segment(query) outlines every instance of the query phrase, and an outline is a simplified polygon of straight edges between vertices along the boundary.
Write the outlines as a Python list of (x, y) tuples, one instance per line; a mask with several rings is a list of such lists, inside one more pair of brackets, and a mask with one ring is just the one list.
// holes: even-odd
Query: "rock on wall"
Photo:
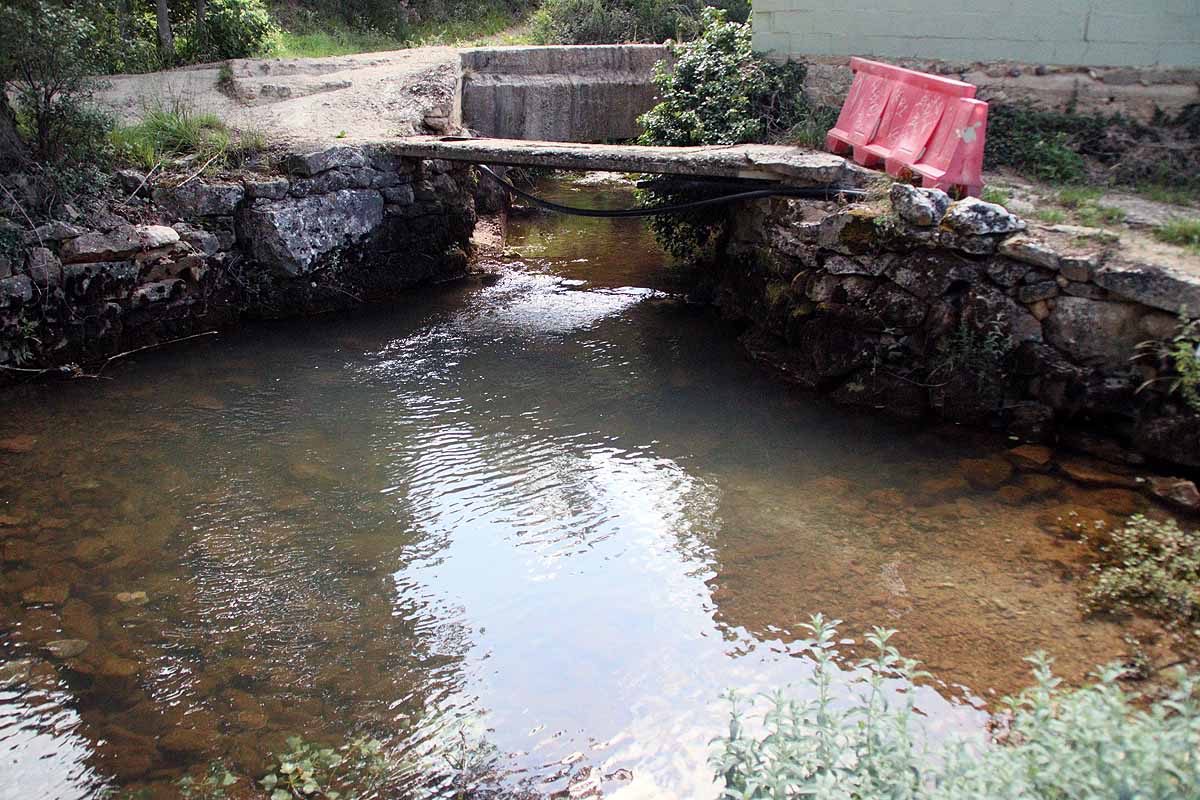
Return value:
[[(402, 158), (381, 147), (340, 147), (288, 157), (275, 170), (215, 181), (194, 180), (179, 186), (141, 186), (127, 203), (113, 203), (74, 222), (52, 221), (24, 234), (25, 255), (18, 263), (0, 262), (0, 364), (28, 369), (90, 363), (122, 350), (223, 326), (247, 316), (285, 317), (393, 298), (397, 293), (422, 283), (465, 275), (470, 237), (475, 221), (471, 167), (439, 161)], [(143, 176), (125, 175), (133, 192)]]
[(833, 206), (779, 198), (736, 209), (720, 267), (713, 276), (718, 303), (726, 314), (752, 323), (743, 341), (751, 355), (791, 381), (845, 404), (872, 407), (909, 420), (932, 415), (956, 422), (996, 426), (1029, 440), (1049, 440), (1073, 424), (1099, 431), (1154, 459), (1200, 469), (1200, 416), (1157, 382), (1139, 391), (1161, 365), (1135, 360), (1140, 342), (1173, 336), (1181, 309), (1190, 318), (1200, 317), (1200, 276), (1126, 261), (1098, 246), (1066, 237), (1053, 241), (1029, 234), (1024, 223), (1001, 207), (972, 198), (953, 203), (941, 192), (894, 184), (888, 205)]
[(634, 138), (640, 131), (635, 120), (655, 105), (657, 92), (651, 80), (655, 62), (671, 57), (664, 45), (600, 45), (492, 48), (473, 49), (462, 51), (462, 125), (484, 136), (533, 140), (592, 142)]

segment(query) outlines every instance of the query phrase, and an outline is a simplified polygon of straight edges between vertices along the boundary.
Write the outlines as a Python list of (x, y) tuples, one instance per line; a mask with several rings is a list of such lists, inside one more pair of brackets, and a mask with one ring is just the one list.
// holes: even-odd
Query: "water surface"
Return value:
[[(471, 282), (419, 292), (400, 307), (253, 328), (129, 360), (106, 371), (109, 379), (29, 387), (5, 395), (0, 439), (29, 435), (0, 455), (0, 529), (5, 553), (0, 598), (0, 659), (35, 658), (31, 680), (0, 692), (0, 797), (96, 798), (107, 787), (162, 789), (215, 758), (254, 778), (289, 733), (333, 744), (357, 733), (382, 738), (395, 761), (396, 794), (448, 794), (445, 765), (467, 745), (485, 783), (527, 793), (673, 798), (714, 796), (707, 743), (726, 723), (725, 689), (764, 690), (803, 678), (811, 667), (795, 644), (810, 613), (838, 617), (851, 637), (879, 624), (900, 629), (899, 645), (935, 673), (918, 697), (932, 734), (981, 729), (987, 700), (1024, 684), (1023, 655), (1046, 648), (1073, 680), (1122, 651), (1119, 627), (1080, 620), (1075, 582), (1084, 546), (1046, 535), (1045, 520), (1072, 506), (1129, 510), (1143, 503), (1128, 491), (1087, 492), (1049, 478), (1002, 496), (972, 490), (959, 476), (959, 459), (996, 456), (1006, 443), (959, 432), (953, 436), (833, 408), (763, 377), (738, 351), (733, 329), (670, 294), (681, 285), (638, 222), (538, 217), (513, 222), (508, 243), (522, 253), (492, 286)], [(546, 191), (577, 204), (629, 205), (629, 188), (552, 184)], [(65, 662), (48, 659), (41, 646), (64, 637), (86, 639), (89, 648)]]

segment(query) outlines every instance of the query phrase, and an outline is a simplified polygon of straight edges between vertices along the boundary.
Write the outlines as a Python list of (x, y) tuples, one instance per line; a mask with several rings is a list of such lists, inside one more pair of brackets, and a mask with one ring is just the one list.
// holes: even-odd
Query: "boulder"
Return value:
[(1134, 304), (1092, 300), (1073, 296), (1058, 297), (1054, 311), (1045, 322), (1046, 340), (1078, 364), (1116, 366), (1127, 365), (1135, 353), (1137, 345), (1146, 338), (1137, 324), (1144, 311)]
[(893, 210), (904, 221), (916, 226), (929, 227), (939, 225), (951, 204), (951, 200), (945, 192), (937, 189), (925, 189), (898, 182), (892, 185), (889, 195)]
[(246, 197), (251, 200), (266, 199), (282, 199), (288, 195), (290, 185), (288, 179), (282, 178), (255, 180), (247, 180), (243, 183), (246, 193)]
[(961, 235), (980, 236), (1013, 233), (1025, 230), (1027, 224), (1018, 217), (1010, 213), (1002, 206), (970, 197), (952, 204), (942, 221), (942, 225)]
[(1200, 467), (1200, 414), (1186, 414), (1153, 416), (1139, 420), (1135, 428), (1134, 439), (1139, 450), (1148, 456), (1190, 467)]
[(208, 216), (225, 216), (234, 214), (245, 195), (245, 189), (241, 184), (231, 183), (205, 183), (194, 181), (179, 187), (155, 189), (152, 195), (154, 203), (180, 218), (190, 218)]
[(29, 250), (26, 259), (26, 271), (33, 283), (38, 287), (47, 288), (56, 287), (62, 283), (62, 270), (61, 261), (46, 247), (34, 247)]
[(1002, 287), (1009, 288), (1017, 286), (1029, 271), (1029, 264), (1007, 257), (997, 256), (988, 260), (986, 270), (989, 278), (994, 282)]
[(45, 650), (53, 657), (59, 659), (68, 659), (77, 657), (83, 653), (89, 646), (89, 642), (82, 639), (63, 639), (48, 642), (45, 646)]
[(1152, 477), (1148, 479), (1147, 490), (1154, 497), (1176, 508), (1195, 513), (1200, 512), (1200, 494), (1194, 482), (1178, 478), (1162, 477)]
[(1024, 304), (1030, 304), (1049, 299), (1058, 295), (1059, 291), (1059, 285), (1054, 281), (1043, 281), (1035, 283), (1022, 285), (1018, 291), (1018, 300)]
[(123, 225), (107, 233), (92, 232), (82, 235), (64, 243), (60, 252), (63, 262), (68, 264), (79, 263), (115, 261), (131, 257), (141, 252), (171, 245), (179, 241), (179, 234), (170, 227), (155, 225), (141, 226)]
[(356, 168), (366, 166), (367, 158), (361, 150), (346, 146), (337, 146), (325, 150), (289, 156), (284, 163), (284, 167), (289, 173), (307, 177), (312, 177), (328, 170), (339, 168)]
[(1023, 445), (1010, 449), (1005, 456), (1019, 469), (1037, 472), (1048, 472), (1052, 466), (1054, 457), (1053, 451), (1048, 447), (1036, 445)]
[(274, 201), (257, 201), (240, 218), (240, 235), (247, 243), (253, 257), (262, 264), (287, 275), (301, 275), (316, 267), (322, 257), (338, 249), (361, 241), (379, 226), (383, 218), (384, 199), (377, 190), (346, 189), (328, 194)]
[(0, 689), (6, 690), (15, 688), (28, 683), (32, 676), (32, 671), (34, 663), (32, 659), (17, 659), (0, 663)]
[(84, 234), (86, 230), (75, 225), (60, 221), (50, 221), (24, 234), (24, 242), (28, 245), (43, 244), (47, 242), (59, 242), (74, 238)]
[(1094, 282), (1115, 295), (1155, 308), (1175, 313), (1183, 311), (1190, 317), (1200, 317), (1200, 277), (1155, 266), (1135, 264), (1115, 265), (1110, 264), (1098, 269), (1093, 277)]
[(894, 260), (886, 273), (893, 282), (911, 294), (927, 299), (942, 295), (955, 283), (972, 282), (977, 278), (980, 268), (978, 264), (961, 256), (936, 249), (923, 248)]
[(1011, 344), (1016, 345), (1026, 341), (1043, 341), (1042, 324), (1027, 310), (999, 290), (987, 285), (976, 285), (968, 292), (964, 300), (963, 311), (963, 320), (976, 330), (985, 331), (997, 328), (1010, 339)]
[(959, 462), (960, 472), (970, 485), (977, 489), (989, 490), (998, 488), (1012, 477), (1014, 469), (1010, 462), (1002, 458), (989, 458), (985, 459), (965, 459)]
[(1061, 275), (1070, 281), (1085, 283), (1091, 280), (1094, 274), (1100, 265), (1103, 257), (1099, 254), (1073, 254), (1060, 257), (1059, 268)]
[(0, 307), (7, 307), (30, 302), (33, 297), (33, 283), (27, 275), (15, 275), (0, 279)]
[(1008, 237), (998, 247), (999, 254), (1020, 262), (1054, 270), (1059, 269), (1060, 260), (1058, 254), (1043, 243), (1029, 236), (1021, 235)]

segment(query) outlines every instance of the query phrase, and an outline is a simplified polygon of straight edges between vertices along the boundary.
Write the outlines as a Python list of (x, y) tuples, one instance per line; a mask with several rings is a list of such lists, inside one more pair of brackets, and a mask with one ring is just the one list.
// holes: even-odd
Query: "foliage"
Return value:
[(808, 797), (832, 800), (907, 798), (914, 800), (965, 800), (969, 798), (1168, 798), (1197, 796), (1200, 791), (1200, 706), (1196, 680), (1184, 675), (1167, 700), (1144, 710), (1142, 696), (1124, 691), (1117, 682), (1121, 669), (1104, 669), (1097, 684), (1074, 690), (1063, 689), (1043, 654), (1030, 658), (1036, 685), (1005, 702), (1012, 719), (1003, 744), (954, 738), (933, 748), (921, 735), (923, 714), (915, 706), (915, 682), (923, 676), (914, 661), (904, 658), (887, 642), (894, 632), (876, 628), (867, 639), (876, 654), (853, 663), (853, 671), (839, 672), (838, 621), (828, 622), (817, 615), (807, 627), (813, 637), (804, 644), (813, 659), (812, 674), (803, 682), (809, 699), (797, 700), (779, 692), (767, 697), (767, 711), (748, 721), (760, 723), (761, 733), (752, 733), (735, 696), (728, 736), (719, 738), (711, 763), (724, 784), (723, 798), (774, 800)]
[(188, 62), (206, 62), (237, 58), (246, 58), (263, 54), (269, 50), (278, 33), (278, 28), (261, 0), (207, 0), (203, 22), (194, 20), (190, 34), (179, 50)]
[(208, 771), (199, 781), (188, 775), (180, 779), (177, 784), (181, 797), (185, 800), (224, 800), (227, 796), (227, 790), (238, 782), (238, 778), (227, 769), (220, 761), (210, 764)]
[(1200, 532), (1182, 530), (1174, 520), (1156, 521), (1137, 515), (1128, 520), (1124, 528), (1113, 532), (1111, 543), (1102, 547), (1106, 561), (1096, 566), (1095, 581), (1087, 596), (1087, 605), (1091, 611), (1140, 608), (1164, 618), (1189, 622), (1200, 622)]
[[(799, 122), (808, 110), (802, 94), (804, 71), (802, 64), (775, 65), (754, 53), (751, 46), (751, 28), (744, 23), (728, 21), (725, 11), (708, 7), (702, 12), (703, 32), (697, 40), (675, 47), (676, 63), (661, 62), (656, 66), (654, 80), (662, 100), (638, 120), (645, 131), (639, 139), (642, 144), (679, 146), (760, 141), (787, 131)], [(725, 217), (724, 209), (715, 207), (678, 214), (652, 216), (650, 225), (663, 248), (678, 258), (692, 258), (717, 237)], [(696, 193), (662, 190), (642, 190), (639, 195), (643, 205), (666, 205), (699, 198)]]
[(188, 103), (177, 97), (165, 100), (146, 110), (141, 121), (133, 125), (120, 127), (112, 132), (111, 139), (118, 157), (143, 169), (150, 169), (168, 157), (195, 155), (204, 161), (222, 166), (239, 163), (249, 155), (264, 148), (262, 136), (253, 132), (234, 132), (215, 114), (196, 112)]
[(1200, 412), (1200, 319), (1190, 320), (1182, 310), (1179, 316), (1179, 324), (1175, 335), (1168, 341), (1151, 340), (1138, 345), (1138, 358), (1150, 357), (1158, 361), (1157, 366), (1168, 373), (1167, 377), (1158, 379), (1166, 382), (1168, 394), (1178, 392), (1188, 406), (1196, 412)]
[(339, 748), (321, 748), (295, 735), (287, 739), (288, 752), (278, 757), (278, 765), (259, 781), (272, 800), (290, 800), (294, 798), (322, 798), (334, 800), (372, 796), (380, 787), (386, 775), (387, 762), (382, 743), (378, 740), (360, 737)]
[(993, 203), (1000, 205), (1005, 206), (1010, 202), (1011, 198), (1008, 192), (997, 187), (991, 186), (986, 186), (981, 193), (980, 198), (986, 202)]
[(1154, 236), (1161, 241), (1188, 248), (1200, 254), (1200, 219), (1193, 219), (1175, 218), (1154, 228)]
[[(94, 45), (95, 27), (87, 18), (71, 10), (39, 0), (0, 5), (0, 93), (4, 94), (0, 115), (7, 116), (8, 94), (15, 97), (16, 133), (37, 161), (48, 164), (79, 163), (94, 161), (103, 149), (106, 131), (111, 125), (110, 119), (89, 104), (93, 83), (89, 76), (95, 73), (98, 63)], [(9, 141), (9, 147), (21, 145)]]
[(971, 375), (977, 378), (980, 390), (989, 381), (1002, 374), (1004, 363), (1013, 347), (1012, 339), (1001, 328), (998, 322), (994, 322), (990, 327), (984, 330), (977, 330), (963, 320), (954, 331), (938, 342), (930, 377), (941, 376)]
[(702, 33), (706, 26), (702, 16), (706, 5), (724, 10), (733, 21), (744, 22), (749, 19), (750, 3), (745, 0), (716, 0), (706, 3), (701, 0), (683, 0), (679, 3), (668, 0), (544, 0), (532, 18), (532, 38), (538, 44), (586, 44), (640, 42), (661, 42), (668, 39), (689, 40)]

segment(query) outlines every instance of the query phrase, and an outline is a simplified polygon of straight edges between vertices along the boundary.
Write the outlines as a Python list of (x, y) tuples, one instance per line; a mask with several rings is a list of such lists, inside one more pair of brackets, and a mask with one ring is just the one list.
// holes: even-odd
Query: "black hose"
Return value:
[(479, 163), (478, 169), (497, 182), (507, 191), (547, 210), (584, 217), (630, 218), (677, 212), (695, 208), (776, 196), (785, 196), (812, 199), (830, 200), (839, 197), (863, 197), (866, 191), (859, 189), (834, 187), (824, 188), (806, 188), (781, 186), (738, 193), (684, 203), (652, 207), (642, 207), (610, 210), (578, 208), (559, 204), (539, 198), (514, 186), (485, 165)]

